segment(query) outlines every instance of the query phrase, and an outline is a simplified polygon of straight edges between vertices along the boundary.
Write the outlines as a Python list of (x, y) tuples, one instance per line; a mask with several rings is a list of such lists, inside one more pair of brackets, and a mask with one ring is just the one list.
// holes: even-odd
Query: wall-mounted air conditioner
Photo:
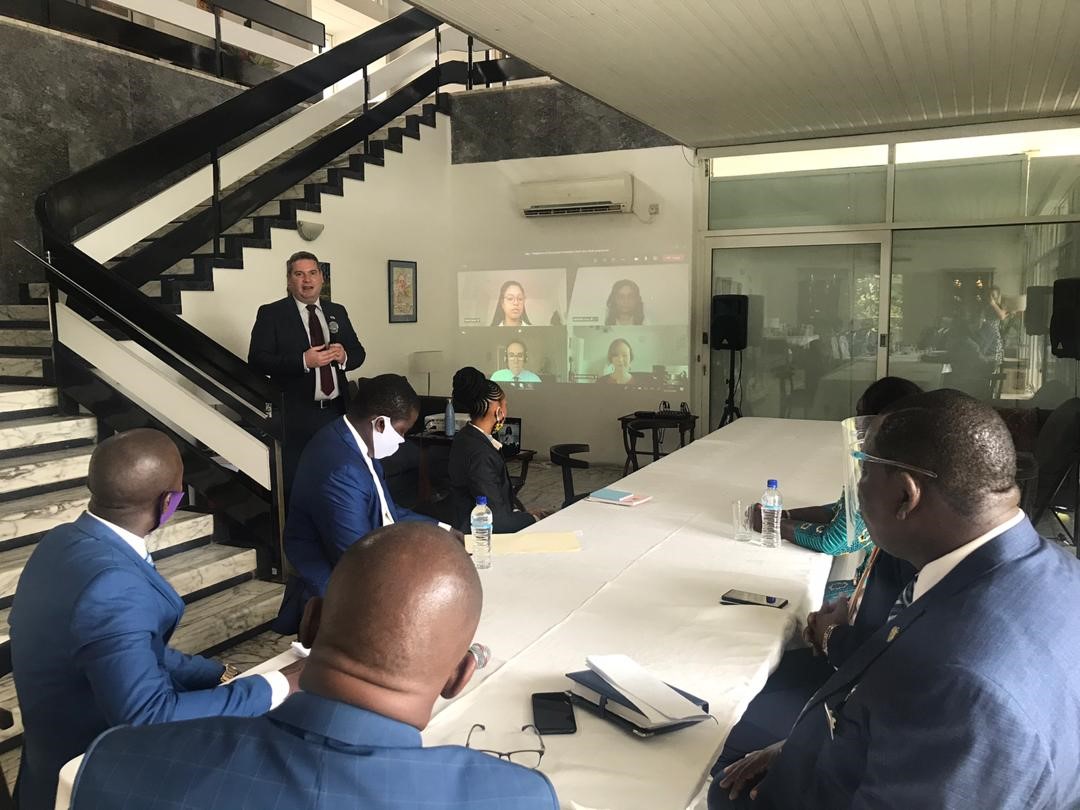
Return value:
[(525, 217), (537, 217), (613, 213), (632, 213), (634, 197), (634, 179), (630, 173), (622, 173), (615, 176), (581, 179), (521, 183), (517, 188), (519, 206)]

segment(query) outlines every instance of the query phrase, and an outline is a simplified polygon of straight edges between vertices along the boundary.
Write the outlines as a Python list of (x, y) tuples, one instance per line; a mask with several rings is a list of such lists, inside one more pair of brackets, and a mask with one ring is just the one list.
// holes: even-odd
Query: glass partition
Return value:
[(709, 227), (714, 230), (750, 227), (840, 225), (882, 222), (885, 214), (887, 146), (874, 146), (781, 153), (712, 159), (710, 167), (709, 206)]
[(1080, 234), (1080, 224), (1062, 224), (899, 231), (893, 237), (892, 284), (903, 288), (905, 298), (893, 301), (889, 365), (890, 374), (911, 378), (923, 386), (957, 388), (980, 398), (1008, 406), (1053, 408), (1076, 393), (1076, 360), (1055, 358), (1050, 351), (1047, 333), (1055, 279), (1080, 275), (1080, 262), (1072, 241)]
[[(842, 419), (852, 415), (860, 394), (877, 376), (881, 246), (877, 243), (718, 248), (712, 251), (712, 293), (749, 295), (749, 345), (739, 358), (737, 402), (744, 416), (822, 419)], [(711, 427), (718, 425), (727, 395), (729, 356), (727, 351), (712, 351)]]

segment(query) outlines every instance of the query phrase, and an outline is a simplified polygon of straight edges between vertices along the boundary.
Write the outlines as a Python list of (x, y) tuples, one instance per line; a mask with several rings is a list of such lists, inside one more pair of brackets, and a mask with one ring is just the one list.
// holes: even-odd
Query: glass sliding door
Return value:
[[(744, 416), (840, 420), (854, 414), (855, 405), (865, 387), (884, 373), (887, 349), (880, 335), (888, 330), (888, 314), (882, 312), (881, 301), (889, 299), (887, 274), (883, 272), (883, 261), (888, 255), (888, 235), (876, 231), (859, 233), (773, 236), (716, 237), (705, 240), (711, 257), (712, 293), (749, 295), (749, 346), (736, 356), (735, 402)], [(718, 427), (729, 395), (730, 352), (712, 350), (710, 368), (710, 430)]]
[(912, 377), (925, 388), (949, 387), (1004, 407), (1054, 408), (1077, 393), (1077, 362), (1052, 356), (1048, 335), (1053, 284), (1058, 279), (1079, 275), (1080, 259), (1076, 246), (1080, 223), (896, 231), (893, 237), (892, 264), (893, 299), (889, 367), (891, 374)]

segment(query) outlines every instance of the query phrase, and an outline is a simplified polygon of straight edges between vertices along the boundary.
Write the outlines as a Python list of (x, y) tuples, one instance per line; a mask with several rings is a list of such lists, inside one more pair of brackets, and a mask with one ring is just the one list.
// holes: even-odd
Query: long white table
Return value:
[[(581, 533), (581, 552), (494, 557), (492, 568), (481, 572), (485, 604), (476, 638), (490, 647), (494, 658), (464, 693), (452, 702), (441, 701), (424, 736), (425, 745), (464, 744), (472, 724), (481, 723), (495, 733), (513, 731), (531, 721), (531, 693), (569, 688), (563, 673), (583, 668), (587, 654), (626, 653), (663, 679), (706, 699), (717, 721), (642, 741), (578, 709), (578, 734), (546, 737), (542, 771), (553, 781), (564, 808), (602, 808), (606, 810), (683, 810), (699, 792), (728, 733), (763, 684), (806, 614), (819, 606), (831, 565), (829, 557), (785, 543), (780, 549), (767, 549), (731, 540), (731, 500), (755, 501), (769, 478), (778, 478), (787, 508), (835, 501), (842, 481), (842, 447), (839, 423), (743, 418), (636, 472), (612, 486), (654, 496), (651, 502), (632, 508), (581, 502), (546, 519), (526, 531)], [(790, 599), (786, 609), (719, 605), (718, 599), (731, 587)], [(67, 808), (78, 760), (62, 772), (57, 808)], [(281, 668), (300, 657), (290, 649), (246, 674)]]
[[(708, 700), (717, 722), (641, 741), (580, 710), (576, 735), (544, 737), (547, 750), (541, 768), (555, 784), (563, 806), (631, 810), (688, 807), (700, 790), (728, 732), (763, 685), (805, 614), (819, 606), (832, 559), (785, 543), (781, 549), (767, 549), (731, 540), (731, 500), (755, 501), (771, 476), (779, 479), (786, 506), (794, 507), (835, 501), (841, 486), (842, 450), (838, 423), (745, 418), (616, 483), (614, 487), (654, 496), (652, 502), (632, 508), (581, 502), (539, 523), (534, 531), (581, 531), (581, 553), (495, 557), (492, 569), (481, 572), (486, 599), (477, 636), (504, 663), (481, 684), (440, 710), (424, 734), (425, 745), (463, 744), (473, 723), (508, 732), (531, 721), (530, 693), (567, 689), (566, 672), (583, 668), (587, 654), (626, 653), (663, 679)], [(786, 609), (721, 606), (718, 598), (731, 587), (786, 597), (791, 603)]]

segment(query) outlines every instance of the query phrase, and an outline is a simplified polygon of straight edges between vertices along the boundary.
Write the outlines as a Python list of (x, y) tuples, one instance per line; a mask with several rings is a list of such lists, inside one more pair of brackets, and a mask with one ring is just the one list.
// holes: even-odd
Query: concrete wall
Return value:
[(452, 155), (453, 163), (467, 163), (671, 146), (676, 143), (667, 136), (568, 86), (554, 82), (540, 84), (482, 90), (452, 96), (452, 107), (455, 124)]
[(237, 94), (241, 87), (74, 37), (0, 17), (0, 202), (0, 302), (16, 302), (19, 281), (42, 280), (41, 272), (11, 243), (17, 239), (39, 250), (39, 232), (33, 212), (34, 200), (45, 188), (84, 167), (127, 148)]

